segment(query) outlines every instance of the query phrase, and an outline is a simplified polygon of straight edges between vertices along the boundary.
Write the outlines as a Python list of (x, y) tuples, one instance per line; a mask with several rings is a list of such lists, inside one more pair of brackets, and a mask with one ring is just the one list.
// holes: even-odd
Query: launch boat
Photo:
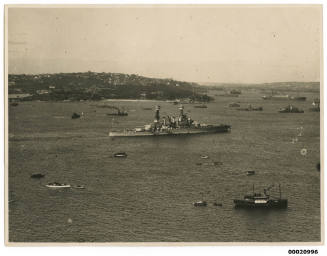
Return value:
[(264, 194), (259, 193), (255, 193), (254, 190), (254, 185), (253, 188), (253, 193), (250, 195), (246, 195), (245, 194), (244, 199), (236, 199), (234, 200), (235, 208), (251, 208), (249, 209), (258, 208), (265, 208), (269, 209), (274, 208), (287, 208), (288, 203), (288, 199), (282, 199), (281, 194), (281, 189), (279, 184), (279, 198), (274, 198), (270, 196), (270, 195), (266, 193), (273, 187), (273, 185), (264, 190)]
[(155, 113), (155, 118), (153, 123), (145, 125), (144, 127), (120, 131), (110, 131), (109, 134), (110, 137), (125, 137), (148, 136), (161, 136), (168, 135), (166, 136), (179, 135), (203, 134), (212, 133), (223, 133), (230, 132), (232, 126), (223, 124), (217, 125), (212, 125), (204, 124), (194, 121), (183, 112), (184, 108), (183, 106), (179, 106), (180, 113), (179, 117), (167, 116), (160, 120), (160, 107), (157, 105)]
[(61, 183), (63, 184), (56, 182), (51, 182), (53, 183), (49, 183), (45, 186), (49, 188), (56, 188), (54, 189), (61, 188), (68, 188), (72, 187), (68, 184)]

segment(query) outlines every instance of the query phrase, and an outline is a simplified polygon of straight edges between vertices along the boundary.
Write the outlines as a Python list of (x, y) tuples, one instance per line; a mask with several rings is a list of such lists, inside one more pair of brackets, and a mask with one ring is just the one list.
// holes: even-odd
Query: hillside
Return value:
[(209, 101), (211, 98), (202, 94), (196, 89), (200, 86), (195, 83), (191, 83), (169, 79), (162, 79), (150, 78), (141, 76), (116, 73), (104, 73), (87, 72), (83, 73), (70, 73), (48, 74), (30, 75), (22, 74), (18, 75), (10, 74), (8, 79), (9, 81), (9, 95), (29, 95), (20, 100), (40, 100), (49, 101), (72, 100), (90, 100), (113, 99), (147, 99), (168, 100), (183, 99), (204, 100)]
[(249, 84), (235, 83), (203, 83), (200, 85), (207, 87), (208, 89), (215, 90), (223, 90), (240, 89), (244, 90), (249, 89), (255, 89), (265, 91), (292, 91), (296, 92), (300, 91), (313, 92), (319, 92), (320, 88), (320, 82), (274, 82), (272, 83)]

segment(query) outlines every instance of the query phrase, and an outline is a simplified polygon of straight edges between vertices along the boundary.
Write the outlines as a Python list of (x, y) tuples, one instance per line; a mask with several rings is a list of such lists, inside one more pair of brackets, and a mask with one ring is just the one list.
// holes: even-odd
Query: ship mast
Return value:
[(160, 118), (160, 113), (159, 115), (160, 110), (160, 106), (156, 106), (155, 115), (155, 117), (154, 122), (157, 123), (159, 122)]

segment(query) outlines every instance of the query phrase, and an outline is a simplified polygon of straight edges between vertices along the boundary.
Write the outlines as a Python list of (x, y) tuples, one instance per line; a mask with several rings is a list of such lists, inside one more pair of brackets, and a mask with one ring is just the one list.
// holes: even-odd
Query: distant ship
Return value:
[(292, 96), (291, 95), (290, 100), (302, 101), (306, 101), (306, 97), (302, 96)]
[(258, 208), (269, 208), (267, 209), (276, 208), (287, 208), (288, 204), (288, 200), (287, 199), (283, 199), (282, 200), (280, 184), (279, 187), (279, 198), (274, 198), (267, 194), (269, 190), (273, 187), (273, 185), (264, 190), (264, 194), (259, 193), (255, 193), (254, 190), (254, 185), (253, 188), (253, 193), (249, 195), (245, 195), (243, 199), (236, 199), (234, 200), (235, 208), (247, 208), (251, 209)]
[(127, 116), (128, 114), (128, 112), (123, 110), (120, 110), (118, 107), (112, 106), (109, 107), (118, 111), (117, 112), (109, 113), (106, 114), (109, 116)]
[(321, 99), (318, 98), (314, 99), (312, 104), (314, 107), (309, 109), (310, 111), (315, 112), (320, 112), (320, 100)]
[(195, 105), (194, 108), (207, 108), (207, 105), (203, 104), (199, 105)]
[(241, 94), (241, 91), (239, 90), (234, 89), (230, 91), (230, 94)]
[(229, 106), (230, 107), (240, 107), (240, 104), (235, 102), (234, 103), (230, 103)]
[(289, 96), (287, 95), (270, 95), (268, 96), (262, 96), (262, 99), (267, 100), (289, 100)]
[(300, 109), (298, 109), (298, 108), (291, 105), (286, 106), (288, 107), (282, 108), (279, 110), (279, 113), (304, 113), (304, 111)]
[(254, 107), (251, 105), (250, 105), (246, 108), (239, 108), (236, 110), (243, 111), (263, 111), (263, 107), (259, 106), (261, 107)]
[(160, 120), (160, 106), (157, 106), (155, 112), (155, 117), (154, 122), (150, 124), (144, 125), (144, 127), (127, 130), (119, 131), (110, 131), (109, 134), (110, 137), (125, 137), (148, 136), (162, 136), (185, 135), (197, 134), (218, 133), (225, 133), (230, 132), (232, 126), (223, 124), (217, 125), (213, 125), (203, 124), (193, 120), (189, 117), (183, 112), (184, 108), (183, 106), (179, 106), (180, 113), (178, 117), (167, 116)]

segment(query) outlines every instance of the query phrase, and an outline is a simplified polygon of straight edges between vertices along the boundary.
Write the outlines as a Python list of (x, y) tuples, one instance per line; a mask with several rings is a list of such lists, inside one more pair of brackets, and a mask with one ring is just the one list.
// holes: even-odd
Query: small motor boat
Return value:
[(76, 113), (73, 113), (72, 118), (73, 119), (81, 118), (80, 117), (80, 115)]
[(51, 182), (53, 183), (49, 183), (45, 186), (51, 188), (69, 188), (72, 187), (68, 184), (61, 183), (63, 184), (56, 182)]
[(38, 179), (42, 178), (46, 175), (39, 173), (34, 173), (36, 174), (32, 174), (31, 177), (31, 178)]
[(210, 157), (206, 155), (204, 155), (200, 157), (203, 159), (208, 159)]
[(250, 176), (255, 174), (255, 171), (247, 171), (247, 176)]
[(125, 158), (127, 157), (127, 153), (123, 152), (118, 152), (120, 153), (116, 153), (115, 152), (114, 157), (118, 157)]
[(203, 207), (207, 206), (207, 202), (205, 201), (197, 201), (199, 202), (195, 202), (192, 204), (196, 207)]
[(77, 189), (85, 189), (85, 186), (81, 185), (78, 185), (73, 188)]

